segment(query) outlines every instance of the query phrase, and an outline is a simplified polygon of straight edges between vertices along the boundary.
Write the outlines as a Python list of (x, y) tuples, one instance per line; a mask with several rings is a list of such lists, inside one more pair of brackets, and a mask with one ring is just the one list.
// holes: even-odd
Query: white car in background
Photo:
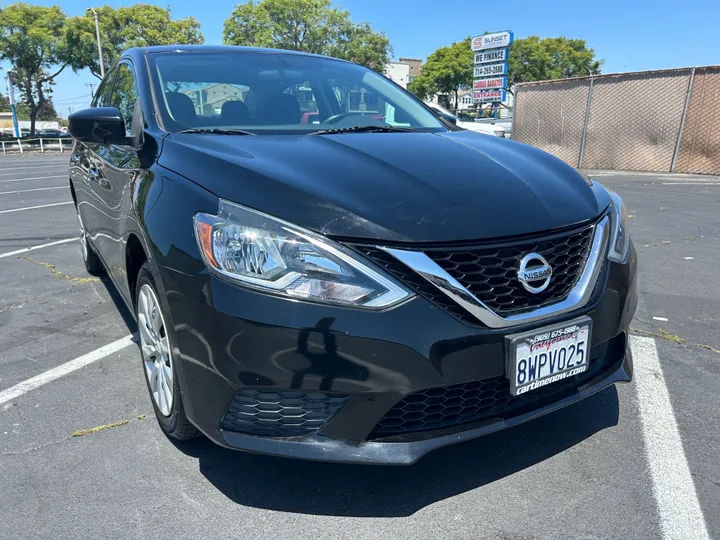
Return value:
[(424, 103), (445, 119), (454, 118), (457, 126), (464, 129), (504, 138), (505, 136), (505, 130), (503, 127), (493, 124), (478, 122), (474, 121), (474, 118), (462, 112), (460, 112), (456, 115), (436, 103)]

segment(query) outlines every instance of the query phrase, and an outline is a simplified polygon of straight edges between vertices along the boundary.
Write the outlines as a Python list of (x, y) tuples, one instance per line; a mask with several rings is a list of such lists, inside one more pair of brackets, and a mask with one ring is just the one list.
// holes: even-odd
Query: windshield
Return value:
[(328, 58), (269, 52), (239, 51), (158, 53), (149, 55), (149, 64), (159, 111), (165, 130), (175, 132), (191, 129), (236, 129), (258, 134), (283, 134), (308, 133), (328, 129), (343, 129), (364, 126), (389, 126), (429, 132), (447, 131), (437, 118), (410, 95), (384, 77), (361, 66)]

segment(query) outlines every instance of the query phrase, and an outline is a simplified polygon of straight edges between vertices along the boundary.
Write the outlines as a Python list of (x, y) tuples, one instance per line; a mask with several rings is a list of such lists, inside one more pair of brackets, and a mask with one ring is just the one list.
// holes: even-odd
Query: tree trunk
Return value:
[(455, 92), (455, 114), (457, 115), (459, 111), (460, 107), (459, 101), (458, 90), (456, 87)]
[(30, 132), (29, 134), (31, 138), (35, 133), (35, 128), (36, 120), (40, 107), (38, 106), (32, 106), (30, 109)]
[(37, 98), (36, 103), (33, 99), (33, 104), (31, 108), (30, 115), (31, 119), (30, 136), (34, 135), (35, 131), (35, 125), (38, 114), (40, 110), (44, 105), (47, 101), (44, 94), (42, 86), (42, 80), (36, 80), (35, 83)]

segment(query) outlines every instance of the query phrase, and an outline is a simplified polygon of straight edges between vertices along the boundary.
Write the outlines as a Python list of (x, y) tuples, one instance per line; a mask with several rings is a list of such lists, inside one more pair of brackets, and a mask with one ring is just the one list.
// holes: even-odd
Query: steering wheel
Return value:
[(334, 124), (338, 122), (344, 118), (354, 115), (353, 113), (349, 113), (345, 112), (346, 113), (341, 113), (333, 115), (327, 118), (321, 123), (325, 124)]

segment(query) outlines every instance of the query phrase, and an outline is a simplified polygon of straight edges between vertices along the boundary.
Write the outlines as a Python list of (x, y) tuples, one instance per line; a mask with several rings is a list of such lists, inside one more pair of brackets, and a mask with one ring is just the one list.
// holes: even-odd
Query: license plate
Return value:
[(534, 330), (529, 332), (508, 337), (507, 345), (508, 357), (508, 376), (510, 380), (511, 395), (521, 395), (533, 390), (561, 381), (587, 371), (589, 364), (588, 352), (590, 347), (591, 319), (586, 317), (574, 321)]

